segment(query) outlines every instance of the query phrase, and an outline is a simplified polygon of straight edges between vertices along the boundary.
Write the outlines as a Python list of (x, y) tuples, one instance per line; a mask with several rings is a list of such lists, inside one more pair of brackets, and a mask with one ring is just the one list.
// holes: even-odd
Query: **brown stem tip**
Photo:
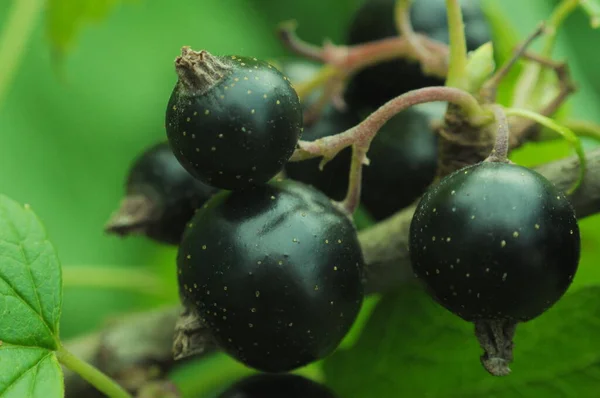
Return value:
[(222, 60), (222, 58), (215, 56), (204, 50), (198, 51), (194, 51), (188, 46), (184, 46), (181, 51), (181, 55), (175, 59), (175, 66), (179, 81), (186, 90), (192, 95), (201, 95), (209, 90), (223, 78), (233, 67)]
[(143, 234), (149, 224), (155, 221), (159, 212), (155, 204), (151, 199), (144, 195), (131, 195), (124, 198), (121, 203), (119, 208), (111, 216), (105, 227), (105, 232), (122, 236), (126, 236), (132, 234)]
[(516, 326), (516, 322), (507, 320), (479, 320), (475, 322), (475, 334), (479, 341), (481, 347), (484, 351), (484, 355), (481, 356), (481, 362), (483, 366), (488, 372), (494, 376), (505, 376), (511, 373), (509, 366), (513, 359), (513, 342)]

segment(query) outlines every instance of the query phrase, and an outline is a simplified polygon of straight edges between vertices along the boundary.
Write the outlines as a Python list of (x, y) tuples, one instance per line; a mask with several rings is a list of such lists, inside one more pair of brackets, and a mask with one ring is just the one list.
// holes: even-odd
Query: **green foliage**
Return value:
[(54, 248), (47, 239), (45, 231), (33, 212), (27, 207), (23, 207), (4, 196), (0, 196), (0, 294), (2, 306), (10, 309), (3, 316), (0, 328), (0, 337), (4, 342), (12, 345), (41, 347), (51, 350), (58, 348), (57, 338), (62, 296), (61, 275), (61, 268)]
[(338, 352), (327, 360), (324, 366), (327, 382), (344, 398), (362, 397), (395, 398), (400, 396), (440, 398), (458, 397), (462, 398), (479, 397), (499, 398), (519, 396), (528, 397), (596, 397), (598, 391), (593, 387), (600, 376), (600, 341), (595, 336), (600, 324), (600, 286), (591, 286), (566, 296), (554, 307), (536, 320), (518, 326), (515, 342), (515, 362), (512, 375), (505, 378), (491, 378), (482, 368), (479, 362), (481, 351), (474, 336), (472, 325), (459, 319), (431, 300), (419, 287), (408, 286), (403, 290), (384, 296), (379, 303), (358, 342), (352, 349)]
[(104, 20), (112, 9), (123, 0), (89, 0), (85, 1), (73, 0), (48, 0), (46, 20), (47, 33), (52, 44), (60, 53), (64, 53), (72, 48), (79, 33), (86, 23), (98, 23)]
[(3, 308), (0, 320), (0, 363), (4, 364), (0, 373), (0, 395), (4, 397), (25, 397), (59, 396), (64, 388), (61, 379), (62, 372), (52, 351), (58, 348), (58, 334), (62, 295), (61, 276), (61, 268), (54, 248), (47, 238), (43, 227), (35, 215), (28, 206), (24, 207), (0, 194), (0, 308)]

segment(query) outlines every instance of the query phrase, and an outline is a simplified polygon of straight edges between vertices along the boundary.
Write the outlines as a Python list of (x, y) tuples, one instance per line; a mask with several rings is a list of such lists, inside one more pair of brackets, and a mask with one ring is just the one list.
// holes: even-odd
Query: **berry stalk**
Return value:
[[(448, 55), (448, 46), (425, 36), (414, 33), (404, 36), (390, 37), (363, 44), (350, 46), (340, 46), (327, 42), (321, 47), (305, 42), (297, 36), (295, 31), (296, 25), (288, 22), (280, 25), (278, 32), (279, 37), (285, 47), (302, 57), (324, 63), (324, 70), (309, 81), (298, 85), (299, 96), (304, 97), (310, 94), (314, 90), (327, 83), (330, 79), (339, 78), (345, 79), (361, 70), (378, 63), (398, 58), (405, 58), (419, 62), (424, 72), (429, 75), (446, 78), (448, 67), (447, 61)], [(417, 47), (413, 43), (418, 43)]]
[(496, 120), (496, 140), (490, 156), (485, 160), (491, 162), (508, 162), (507, 158), (510, 144), (510, 133), (508, 121), (505, 113), (501, 106), (497, 105), (490, 106)]
[(458, 0), (446, 0), (450, 45), (450, 57), (448, 73), (446, 82), (446, 86), (450, 87), (454, 87), (462, 89), (468, 89), (467, 69), (467, 62), (468, 64), (466, 41), (462, 13)]
[(413, 0), (396, 0), (394, 12), (395, 22), (399, 34), (406, 39), (408, 43), (413, 49), (420, 59), (426, 59), (429, 55), (426, 49), (419, 40), (419, 36), (414, 32), (410, 18), (410, 9)]
[(461, 108), (465, 116), (473, 126), (483, 126), (491, 122), (492, 116), (490, 112), (482, 108), (475, 97), (462, 90), (449, 87), (426, 87), (403, 94), (387, 102), (365, 119), (359, 124), (341, 133), (310, 142), (299, 140), (298, 147), (289, 161), (299, 161), (319, 157), (324, 157), (321, 168), (339, 152), (346, 147), (358, 143), (370, 143), (382, 126), (390, 119), (402, 111), (414, 105), (430, 102), (447, 102), (455, 104)]

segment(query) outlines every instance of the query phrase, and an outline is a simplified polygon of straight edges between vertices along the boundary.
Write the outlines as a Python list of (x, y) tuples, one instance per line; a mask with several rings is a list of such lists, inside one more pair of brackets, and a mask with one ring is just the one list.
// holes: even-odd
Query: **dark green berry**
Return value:
[(166, 114), (167, 135), (175, 154), (184, 167), (199, 180), (218, 188), (234, 190), (265, 183), (279, 172), (293, 152), (301, 134), (302, 124), (302, 110), (297, 95), (288, 79), (268, 63), (253, 58), (234, 56), (214, 56), (205, 51), (196, 52), (184, 47), (182, 54), (175, 62), (179, 78), (168, 103)]
[(142, 153), (134, 162), (129, 171), (126, 183), (126, 195), (117, 211), (112, 217), (106, 227), (107, 232), (121, 235), (142, 234), (161, 243), (174, 244), (179, 244), (186, 225), (195, 213), (196, 209), (202, 206), (218, 190), (197, 180), (184, 169), (174, 155), (168, 143), (164, 142), (153, 146)]
[[(399, 95), (411, 90), (429, 86), (438, 86), (444, 84), (444, 80), (436, 77), (425, 76), (422, 72), (419, 64), (404, 59), (396, 59), (377, 64), (357, 73), (352, 80), (346, 96), (348, 102), (357, 105), (365, 105), (378, 106)], [(356, 13), (349, 29), (347, 44), (359, 44), (398, 35), (397, 29), (394, 21), (394, 8), (395, 0), (367, 0)], [(410, 16), (414, 31), (425, 35), (435, 40), (448, 43), (448, 29), (445, 0), (419, 0), (413, 2), (410, 11)], [(468, 50), (474, 50), (491, 39), (490, 30), (477, 0), (460, 0), (462, 9)]]
[(570, 285), (577, 270), (580, 252), (580, 234), (574, 211), (567, 198), (545, 178), (533, 170), (512, 164), (484, 162), (460, 170), (446, 177), (425, 194), (418, 205), (410, 227), (410, 256), (415, 274), (422, 280), (433, 297), (444, 307), (468, 321), (484, 319), (498, 319), (518, 322), (527, 321), (540, 315), (558, 301)]
[(180, 289), (183, 301), (194, 307), (222, 349), (244, 364), (262, 371), (275, 372), (288, 371), (325, 357), (335, 350), (352, 325), (363, 300), (362, 274), (363, 257), (354, 227), (346, 215), (339, 211), (324, 194), (313, 188), (287, 179), (281, 182), (234, 192), (226, 191), (214, 196), (194, 217), (182, 240), (177, 259)]
[(259, 374), (251, 376), (236, 383), (231, 386), (225, 391), (219, 394), (217, 398), (335, 398), (333, 392), (323, 385), (298, 375), (288, 374)]
[(403, 111), (388, 121), (380, 130), (372, 141), (368, 154), (371, 163), (363, 169), (363, 190), (361, 198), (362, 202), (369, 212), (378, 220), (386, 218), (409, 205), (419, 198), (433, 181), (436, 173), (438, 156), (437, 136), (434, 132), (432, 126), (433, 122), (442, 118), (444, 109), (438, 103), (415, 106)]

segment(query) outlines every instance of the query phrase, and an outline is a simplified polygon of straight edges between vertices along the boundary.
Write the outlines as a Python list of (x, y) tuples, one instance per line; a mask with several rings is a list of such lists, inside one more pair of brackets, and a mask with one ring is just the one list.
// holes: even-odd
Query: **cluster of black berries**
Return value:
[[(267, 372), (287, 372), (333, 353), (352, 325), (363, 301), (363, 257), (356, 232), (348, 216), (331, 203), (345, 196), (351, 154), (345, 149), (320, 172), (317, 160), (287, 163), (300, 139), (311, 140), (345, 131), (382, 103), (409, 90), (444, 83), (422, 75), (418, 66), (404, 61), (388, 61), (360, 72), (348, 85), (345, 111), (329, 105), (315, 122), (303, 127), (303, 111), (311, 102), (301, 104), (291, 84), (316, 74), (316, 66), (303, 61), (283, 62), (275, 66), (252, 57), (218, 56), (185, 48), (176, 60), (178, 81), (168, 103), (166, 115), (167, 143), (159, 144), (143, 154), (132, 167), (127, 184), (127, 196), (108, 229), (123, 234), (138, 232), (162, 242), (180, 245), (177, 261), (181, 300), (199, 314), (222, 349), (246, 365)], [(528, 169), (506, 163), (485, 162), (457, 171), (431, 187), (437, 167), (437, 141), (431, 122), (443, 115), (443, 109), (424, 105), (402, 112), (387, 123), (374, 140), (368, 153), (371, 163), (364, 171), (361, 201), (378, 220), (389, 216), (422, 196), (410, 228), (410, 250), (414, 271), (439, 303), (468, 321), (526, 321), (542, 313), (564, 294), (576, 270), (579, 256), (579, 232), (573, 210), (566, 198), (543, 177)], [(361, 8), (350, 29), (349, 43), (359, 43), (396, 34), (392, 17), (394, 0), (370, 0)], [(444, 0), (415, 1), (411, 14), (414, 30), (447, 42)], [(464, 9), (469, 49), (474, 49), (490, 39), (481, 11), (471, 2)]]

